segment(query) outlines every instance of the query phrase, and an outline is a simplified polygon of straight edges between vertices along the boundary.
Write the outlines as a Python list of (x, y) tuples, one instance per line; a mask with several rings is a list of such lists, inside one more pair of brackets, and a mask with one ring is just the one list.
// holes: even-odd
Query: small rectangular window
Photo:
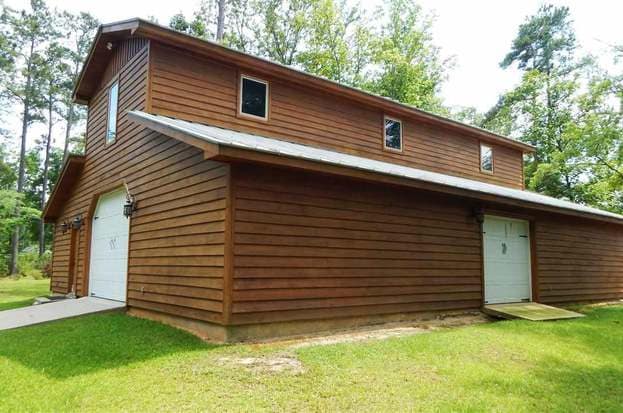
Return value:
[(245, 76), (241, 76), (240, 89), (240, 105), (239, 109), (241, 114), (267, 120), (268, 116), (268, 82), (263, 81)]
[(402, 151), (402, 125), (401, 121), (393, 118), (385, 117), (384, 120), (384, 148), (387, 149), (397, 151)]
[(108, 144), (114, 142), (116, 138), (117, 121), (118, 99), (118, 82), (114, 82), (110, 87), (108, 93), (108, 116), (106, 138), (106, 143)]
[(493, 167), (494, 169), (493, 160), (493, 149), (489, 146), (481, 143), (480, 148), (480, 165), (481, 171), (489, 173), (493, 173)]

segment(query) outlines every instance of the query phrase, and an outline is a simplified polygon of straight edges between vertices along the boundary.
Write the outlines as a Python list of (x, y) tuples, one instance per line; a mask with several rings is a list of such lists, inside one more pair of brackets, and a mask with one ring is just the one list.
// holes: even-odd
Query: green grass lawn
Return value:
[(35, 297), (48, 295), (50, 287), (50, 279), (37, 280), (29, 278), (12, 279), (13, 278), (0, 278), (0, 311), (15, 308), (31, 305)]
[[(582, 319), (541, 323), (518, 321), (498, 322), (375, 341), (294, 348), (289, 343), (218, 346), (207, 344), (188, 334), (157, 323), (114, 313), (89, 316), (15, 330), (0, 332), (0, 411), (353, 411), (497, 411), (508, 412), (537, 411), (620, 411), (623, 403), (623, 305), (583, 310), (589, 315)], [(302, 363), (303, 371), (271, 371), (230, 362), (242, 357), (271, 358), (276, 356), (297, 358)]]

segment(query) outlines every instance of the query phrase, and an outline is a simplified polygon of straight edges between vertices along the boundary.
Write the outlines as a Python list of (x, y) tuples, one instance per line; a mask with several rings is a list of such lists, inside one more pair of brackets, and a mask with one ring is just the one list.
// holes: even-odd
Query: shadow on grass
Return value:
[[(496, 374), (472, 384), (474, 391), (496, 391), (500, 396), (512, 395), (520, 399), (532, 401), (535, 409), (546, 409), (557, 411), (621, 411), (623, 402), (623, 306), (591, 309), (586, 312), (587, 317), (580, 319), (538, 323), (522, 322), (506, 326), (508, 334), (515, 334), (518, 340), (524, 340), (539, 343), (543, 352), (541, 356), (535, 357), (525, 372), (530, 377), (528, 382), (525, 377), (508, 374), (503, 377)], [(529, 350), (525, 349), (526, 357), (530, 358)], [(519, 364), (515, 368), (522, 368)]]
[(193, 335), (156, 322), (130, 317), (120, 313), (110, 313), (81, 317), (34, 326), (0, 332), (0, 358), (6, 358), (52, 378), (65, 378), (122, 366), (164, 356), (209, 349), (218, 346), (207, 344)]
[(30, 299), (26, 299), (13, 301), (2, 303), (0, 303), (0, 311), (8, 310), (17, 308), (26, 307), (32, 305), (34, 301), (34, 298), (28, 298)]
[(529, 374), (533, 376), (532, 385), (527, 385), (523, 379), (512, 377), (498, 378), (490, 377), (473, 384), (474, 392), (491, 391), (497, 392), (499, 396), (504, 397), (512, 396), (525, 402), (533, 407), (535, 411), (558, 411), (562, 412), (585, 411), (620, 411), (623, 404), (623, 370), (620, 365), (591, 366), (568, 359), (548, 358), (541, 361), (539, 366), (531, 370)]

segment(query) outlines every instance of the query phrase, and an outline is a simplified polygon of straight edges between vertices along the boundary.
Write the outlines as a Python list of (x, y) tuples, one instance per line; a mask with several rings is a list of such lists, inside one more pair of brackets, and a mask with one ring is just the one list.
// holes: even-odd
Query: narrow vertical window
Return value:
[(402, 141), (402, 124), (400, 120), (395, 119), (388, 117), (384, 117), (384, 148), (387, 149), (397, 151), (402, 151), (403, 144)]
[(107, 144), (115, 142), (116, 137), (117, 121), (118, 99), (118, 82), (111, 85), (108, 94), (108, 110), (106, 140)]
[(494, 169), (493, 160), (493, 149), (489, 146), (481, 143), (480, 148), (480, 165), (481, 171), (489, 173), (493, 173), (493, 167)]
[(240, 85), (240, 105), (239, 110), (241, 114), (267, 120), (268, 116), (268, 82), (252, 78), (245, 76), (241, 76)]

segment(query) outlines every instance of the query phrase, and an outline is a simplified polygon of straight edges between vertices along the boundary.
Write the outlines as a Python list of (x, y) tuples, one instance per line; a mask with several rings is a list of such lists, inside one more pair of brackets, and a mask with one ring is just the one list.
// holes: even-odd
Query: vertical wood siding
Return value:
[(384, 112), (351, 101), (304, 89), (270, 78), (270, 97), (269, 118), (267, 122), (250, 120), (237, 116), (238, 68), (162, 46), (153, 45), (152, 57), (151, 109), (154, 113), (292, 141), (340, 151), (351, 154), (493, 183), (515, 188), (523, 188), (522, 167), (522, 155), (520, 151), (493, 144), (494, 151), (495, 173), (491, 175), (480, 172), (479, 161), (479, 140), (403, 118), (404, 142), (404, 153), (400, 154), (383, 150), (382, 132)]
[(234, 164), (232, 168), (234, 215), (234, 273), (231, 322), (235, 324), (358, 316), (438, 310), (477, 309), (481, 303), (481, 240), (478, 226), (470, 216), (470, 208), (464, 204), (430, 196), (412, 190), (387, 187), (311, 174)]
[(147, 40), (143, 38), (135, 38), (115, 43), (111, 52), (111, 56), (102, 76), (100, 82), (98, 89), (103, 87), (120, 72), (122, 68), (148, 44)]
[(539, 283), (539, 297), (542, 302), (549, 303), (580, 302), (585, 301), (605, 301), (623, 298), (623, 232), (618, 226), (561, 217), (549, 216), (538, 220), (535, 227), (536, 239), (536, 249)]
[[(107, 101), (107, 89), (103, 89), (90, 101), (87, 134), (87, 159), (82, 175), (56, 224), (82, 214), (87, 224), (81, 230), (77, 277), (77, 291), (80, 296), (88, 294), (85, 275), (88, 266), (87, 253), (89, 208), (97, 195), (125, 181), (138, 201), (138, 209), (131, 221), (128, 275), (128, 305), (202, 320), (218, 322), (222, 320), (224, 233), (225, 204), (229, 179), (229, 165), (205, 160), (200, 150), (131, 123), (126, 116), (127, 111), (135, 109), (144, 110), (146, 103), (149, 51), (145, 46), (128, 59), (126, 64), (116, 70), (106, 71), (119, 76), (119, 117), (116, 143), (105, 145)], [(70, 232), (63, 234), (60, 225), (56, 225), (54, 247), (52, 289), (57, 292), (67, 292)], [(130, 41), (126, 48), (122, 43), (118, 50), (131, 50), (136, 41)], [(111, 65), (118, 63), (113, 58)]]

